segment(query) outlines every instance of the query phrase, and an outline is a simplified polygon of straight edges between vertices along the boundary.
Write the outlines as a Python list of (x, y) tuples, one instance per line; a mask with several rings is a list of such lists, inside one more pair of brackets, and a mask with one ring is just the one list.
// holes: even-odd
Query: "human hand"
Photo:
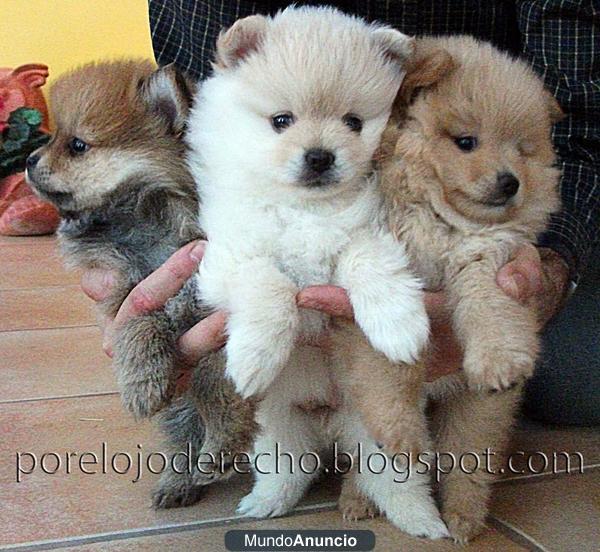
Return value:
[(521, 303), (532, 308), (537, 312), (541, 328), (559, 311), (565, 300), (568, 291), (569, 275), (569, 268), (565, 260), (554, 250), (547, 248), (537, 248), (532, 245), (525, 245), (519, 249), (515, 257), (500, 270), (497, 276), (497, 284), (510, 296)]
[[(105, 317), (100, 320), (100, 325), (103, 332), (103, 349), (111, 358), (115, 332), (125, 322), (134, 317), (148, 313), (160, 308), (181, 289), (187, 280), (195, 273), (204, 253), (206, 243), (202, 241), (188, 244), (176, 252), (160, 267), (137, 285), (125, 299), (114, 319)], [(180, 337), (179, 342), (180, 351), (185, 365), (193, 366), (203, 354), (221, 348), (225, 342), (225, 328), (226, 315), (222, 312), (215, 312), (194, 326)], [(118, 275), (113, 272), (105, 270), (93, 269), (83, 273), (81, 284), (84, 291), (91, 299), (98, 302), (107, 298), (114, 287)], [(178, 387), (187, 385), (185, 376), (179, 383)], [(184, 376), (189, 375), (187, 370)]]
[[(450, 313), (447, 308), (446, 295), (442, 292), (428, 292), (424, 298), (427, 311), (430, 318), (431, 328), (430, 354), (427, 359), (427, 380), (431, 381), (448, 374), (456, 372), (462, 368), (462, 351), (454, 335), (452, 327)], [(318, 310), (335, 317), (353, 319), (353, 309), (345, 289), (334, 286), (311, 286), (301, 291), (298, 295), (297, 302), (300, 307)]]
[[(568, 267), (562, 258), (552, 250), (526, 245), (517, 251), (516, 256), (497, 273), (497, 284), (506, 294), (521, 303), (536, 309), (542, 325), (558, 311), (565, 297), (568, 281)], [(442, 292), (425, 292), (425, 302), (431, 325), (430, 353), (427, 359), (427, 376), (428, 382), (458, 371), (462, 368), (463, 354), (452, 327), (451, 314), (448, 308), (446, 294)], [(333, 286), (312, 286), (301, 291), (298, 296), (298, 306), (318, 310), (330, 315), (353, 319), (352, 305), (344, 289)]]

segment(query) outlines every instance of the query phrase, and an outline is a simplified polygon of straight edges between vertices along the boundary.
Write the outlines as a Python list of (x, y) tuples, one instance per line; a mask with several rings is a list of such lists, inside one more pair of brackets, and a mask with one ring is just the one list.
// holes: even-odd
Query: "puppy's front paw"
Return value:
[(176, 364), (177, 354), (176, 341), (168, 319), (164, 313), (158, 313), (137, 317), (125, 323), (116, 337), (113, 361), (124, 407), (138, 419), (151, 416), (168, 404), (174, 393), (176, 382)]
[(435, 515), (421, 511), (417, 508), (412, 512), (401, 515), (388, 516), (389, 521), (408, 534), (418, 537), (433, 539), (449, 538), (450, 534), (448, 529), (442, 519)]
[(147, 375), (142, 379), (138, 380), (122, 385), (121, 392), (122, 405), (137, 419), (147, 418), (152, 416), (168, 404), (174, 392), (174, 382), (171, 381), (168, 375), (161, 371)]
[(465, 353), (464, 368), (469, 386), (473, 391), (503, 391), (522, 383), (533, 375), (535, 364), (535, 354), (510, 350), (510, 343), (507, 342), (507, 347), (489, 347), (484, 342), (475, 348), (471, 348)]
[(226, 346), (227, 359), (226, 374), (233, 382), (238, 393), (245, 399), (264, 393), (277, 376), (289, 358), (294, 340), (292, 332), (281, 331), (265, 333), (258, 335), (254, 330), (246, 331), (237, 328), (230, 336)]
[(395, 298), (378, 309), (374, 304), (360, 310), (360, 314), (357, 313), (357, 322), (375, 349), (381, 352), (392, 362), (401, 362), (409, 364), (415, 362), (426, 345), (429, 338), (429, 321), (422, 302), (414, 298), (408, 298), (404, 301)]

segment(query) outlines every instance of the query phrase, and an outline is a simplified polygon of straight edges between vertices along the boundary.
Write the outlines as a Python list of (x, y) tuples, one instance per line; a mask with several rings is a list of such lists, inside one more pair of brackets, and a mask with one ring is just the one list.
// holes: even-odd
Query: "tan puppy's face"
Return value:
[(63, 212), (78, 212), (98, 207), (115, 191), (126, 186), (130, 179), (147, 177), (150, 181), (167, 165), (182, 154), (182, 140), (176, 135), (183, 130), (184, 122), (178, 119), (184, 100), (176, 75), (170, 67), (154, 72), (150, 62), (114, 62), (84, 67), (58, 80), (51, 90), (51, 103), (56, 129), (51, 141), (31, 155), (27, 163), (27, 179), (38, 195), (54, 204)]
[[(502, 57), (499, 64), (493, 58), (480, 65), (481, 60), (469, 56), (467, 44), (463, 56), (453, 53), (448, 57), (438, 54), (434, 69), (430, 67), (424, 82), (422, 75), (409, 74), (402, 94), (412, 96), (412, 102), (407, 109), (407, 124), (411, 138), (419, 144), (420, 160), (435, 177), (430, 180), (438, 186), (437, 197), (449, 207), (467, 219), (480, 223), (497, 223), (528, 216), (528, 211), (555, 203), (558, 172), (553, 168), (555, 157), (550, 138), (552, 125), (562, 114), (555, 99), (543, 89), (539, 80), (522, 66)], [(421, 63), (432, 63), (422, 58)]]

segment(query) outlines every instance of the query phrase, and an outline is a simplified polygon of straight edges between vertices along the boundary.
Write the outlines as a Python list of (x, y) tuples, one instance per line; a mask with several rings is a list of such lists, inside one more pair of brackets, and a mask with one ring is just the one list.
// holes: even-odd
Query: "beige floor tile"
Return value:
[(580, 466), (592, 466), (600, 463), (600, 430), (596, 428), (562, 427), (551, 427), (526, 421), (515, 433), (511, 447), (513, 471), (507, 470), (505, 477), (509, 479), (513, 478), (528, 477), (544, 472), (549, 474), (564, 472), (570, 462), (571, 471), (578, 471)]
[[(354, 523), (344, 522), (336, 511), (326, 511), (264, 521), (255, 521), (228, 525), (166, 535), (158, 535), (99, 543), (91, 545), (84, 545), (68, 549), (79, 551), (131, 551), (138, 552), (171, 550), (213, 552), (225, 551), (224, 542), (225, 532), (231, 529), (241, 530), (264, 529), (287, 530), (310, 529), (357, 529), (372, 530), (376, 537), (376, 552), (446, 552), (456, 551), (458, 547), (447, 541), (427, 541), (410, 537), (400, 532), (383, 519), (364, 521)], [(467, 551), (500, 550), (504, 552), (522, 551), (526, 549), (514, 543), (493, 529), (491, 529), (469, 546), (459, 549)]]
[(0, 245), (0, 290), (43, 287), (74, 284), (79, 284), (79, 273), (74, 271), (66, 271), (62, 260), (59, 256), (54, 241), (45, 240), (32, 244), (10, 244)]
[(55, 235), (35, 236), (8, 236), (0, 235), (0, 247), (7, 245), (35, 245), (48, 242), (48, 243), (57, 241)]
[(41, 288), (30, 290), (20, 290), (0, 291), (0, 331), (7, 331), (81, 326), (95, 324), (96, 320), (93, 307), (93, 302), (84, 295), (79, 286), (71, 286), (69, 287), (59, 287)]
[(0, 332), (0, 401), (31, 399), (45, 397), (72, 396), (82, 394), (114, 392), (117, 388), (111, 366), (111, 361), (102, 351), (100, 330), (96, 327), (78, 327), (55, 329), (6, 332)]
[[(110, 460), (116, 452), (129, 452), (135, 462), (139, 451), (145, 455), (162, 450), (159, 434), (148, 423), (138, 424), (121, 411), (118, 396), (106, 396), (0, 404), (0, 492), (3, 498), (0, 513), (0, 544), (18, 543), (161, 526), (177, 523), (233, 517), (238, 500), (249, 490), (251, 480), (246, 476), (209, 488), (204, 499), (195, 507), (155, 512), (150, 506), (150, 494), (157, 477), (145, 472), (137, 483), (130, 482), (137, 477), (131, 472), (125, 475), (111, 474)], [(35, 454), (39, 464), (44, 453), (55, 452), (61, 455), (61, 469), (54, 475), (45, 474), (39, 467), (17, 483), (17, 453), (21, 453), (22, 471), (29, 471), (31, 457), (24, 452)], [(107, 444), (109, 473), (102, 475), (101, 464), (96, 467), (97, 475), (87, 475), (79, 471), (78, 458), (85, 452), (94, 452), (100, 460), (103, 442)], [(337, 497), (337, 485), (320, 485), (307, 497), (306, 504), (330, 502)], [(48, 454), (45, 458), (47, 471), (55, 470), (56, 458)], [(69, 451), (77, 454), (71, 457), (71, 472), (67, 474), (66, 455)], [(117, 469), (124, 470), (126, 459), (121, 455), (117, 460)]]
[(502, 485), (496, 488), (491, 512), (495, 518), (529, 537), (547, 550), (557, 551), (576, 550), (580, 552), (597, 551), (600, 543), (600, 471), (591, 471), (582, 475), (563, 476), (546, 480), (516, 482), (509, 485)]

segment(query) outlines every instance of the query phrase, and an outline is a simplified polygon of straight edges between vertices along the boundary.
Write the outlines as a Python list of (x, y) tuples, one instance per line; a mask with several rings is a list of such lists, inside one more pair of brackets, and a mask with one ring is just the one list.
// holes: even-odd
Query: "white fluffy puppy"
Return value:
[[(324, 425), (296, 405), (308, 403), (330, 404), (337, 391), (331, 360), (318, 348), (297, 345), (321, 334), (329, 322), (323, 314), (298, 310), (295, 297), (301, 288), (315, 284), (336, 284), (347, 289), (355, 311), (356, 321), (374, 347), (394, 362), (415, 360), (429, 333), (419, 282), (408, 271), (404, 250), (383, 230), (380, 201), (371, 161), (404, 74), (403, 63), (412, 51), (412, 40), (394, 29), (373, 25), (330, 8), (289, 8), (273, 17), (253, 16), (240, 20), (219, 37), (214, 75), (203, 84), (189, 122), (190, 164), (199, 185), (202, 207), (202, 226), (210, 240), (198, 277), (204, 301), (228, 312), (227, 372), (243, 396), (262, 395), (257, 416), (263, 430), (255, 445), (262, 461), (253, 492), (240, 503), (240, 512), (257, 517), (280, 515), (293, 508), (317, 473), (299, 469), (298, 461), (305, 452), (320, 452), (335, 439), (340, 448), (356, 454), (358, 441), (365, 456), (380, 451), (346, 400)], [(427, 475), (414, 474), (405, 483), (393, 483), (394, 473), (390, 466), (382, 474), (358, 473), (357, 485), (398, 526), (410, 533), (438, 537), (447, 535), (430, 494)], [(294, 458), (295, 466), (276, 474), (275, 446)]]

